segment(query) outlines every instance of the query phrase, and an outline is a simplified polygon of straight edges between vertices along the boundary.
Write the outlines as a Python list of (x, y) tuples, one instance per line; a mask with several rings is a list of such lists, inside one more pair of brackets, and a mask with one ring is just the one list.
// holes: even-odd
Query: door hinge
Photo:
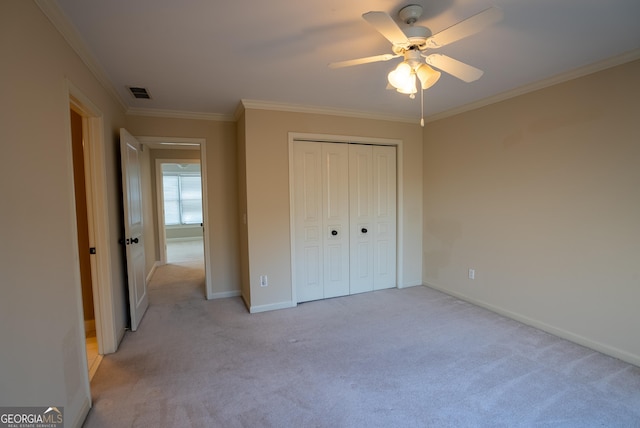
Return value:
[(90, 247), (89, 249), (89, 253), (92, 254), (96, 254), (96, 248), (94, 247)]

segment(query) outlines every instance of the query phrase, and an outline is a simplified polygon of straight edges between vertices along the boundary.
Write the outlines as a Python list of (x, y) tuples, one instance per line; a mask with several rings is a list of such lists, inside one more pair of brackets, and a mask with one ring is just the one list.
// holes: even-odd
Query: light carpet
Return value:
[(295, 308), (250, 315), (239, 297), (206, 302), (203, 292), (203, 278), (187, 267), (166, 265), (157, 271), (150, 285), (150, 306), (137, 333), (127, 332), (118, 352), (105, 357), (92, 382), (93, 407), (86, 421), (85, 427), (552, 427), (640, 427), (640, 368), (572, 343), (426, 287), (394, 289), (302, 304)]

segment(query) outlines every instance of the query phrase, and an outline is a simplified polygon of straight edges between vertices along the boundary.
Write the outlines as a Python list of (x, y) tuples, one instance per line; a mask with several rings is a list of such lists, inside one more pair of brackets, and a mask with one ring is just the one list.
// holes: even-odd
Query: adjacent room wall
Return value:
[[(640, 365), (640, 210), (640, 60), (426, 125), (424, 136), (424, 283), (481, 304), (635, 364)], [(468, 268), (475, 268), (476, 280), (468, 279)]]
[[(421, 285), (422, 187), (422, 129), (418, 123), (405, 123), (304, 113), (298, 113), (247, 108), (244, 113), (244, 148), (246, 180), (247, 250), (245, 257), (248, 271), (242, 274), (249, 279), (250, 302), (245, 299), (252, 311), (268, 310), (286, 306), (292, 302), (291, 287), (292, 282), (291, 273), (289, 185), (289, 132), (312, 133), (360, 137), (370, 137), (403, 140), (403, 156), (402, 160), (404, 173), (403, 236), (404, 246), (398, 250), (404, 253), (404, 264), (397, 267), (402, 273), (402, 286)], [(269, 287), (259, 287), (259, 275), (268, 275)]]
[(0, 406), (64, 406), (65, 426), (79, 425), (88, 410), (90, 398), (84, 342), (73, 188), (68, 80), (102, 112), (104, 131), (110, 247), (98, 250), (111, 252), (113, 290), (116, 330), (123, 333), (126, 320), (124, 272), (118, 240), (121, 218), (117, 129), (125, 124), (123, 109), (100, 84), (33, 1), (1, 1), (0, 6), (0, 95), (0, 136), (3, 166), (0, 173), (0, 193), (2, 197), (2, 220), (0, 224), (1, 257), (0, 266), (2, 297), (0, 301)]
[(206, 139), (205, 159), (201, 163), (206, 163), (207, 173), (208, 227), (205, 231), (210, 245), (210, 252), (213, 293), (223, 295), (240, 292), (238, 232), (238, 196), (237, 171), (236, 124), (232, 122), (208, 120), (182, 119), (133, 115), (127, 115), (127, 128), (133, 135), (153, 137), (200, 138)]

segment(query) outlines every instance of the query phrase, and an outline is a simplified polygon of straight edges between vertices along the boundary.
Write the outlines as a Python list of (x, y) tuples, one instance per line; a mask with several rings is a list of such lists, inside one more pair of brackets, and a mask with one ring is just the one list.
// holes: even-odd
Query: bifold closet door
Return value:
[(394, 287), (396, 286), (396, 148), (391, 146), (376, 146), (351, 144), (349, 148), (349, 189), (350, 211), (350, 294)]
[(294, 192), (295, 270), (297, 301), (301, 302), (345, 295), (349, 295), (349, 230), (348, 183), (348, 145), (332, 143), (296, 142), (294, 146)]
[(373, 172), (373, 155), (372, 146), (351, 144), (349, 148), (349, 183), (350, 219), (350, 294), (354, 294), (373, 290), (374, 284), (374, 231)]
[(397, 213), (396, 209), (397, 201), (396, 182), (397, 178), (396, 157), (396, 148), (391, 146), (372, 146), (373, 160), (373, 217), (374, 241), (373, 286), (374, 290), (396, 287), (397, 235), (396, 231)]
[(301, 302), (396, 287), (396, 147), (352, 144), (310, 142), (296, 142), (293, 147), (294, 268), (297, 301)]

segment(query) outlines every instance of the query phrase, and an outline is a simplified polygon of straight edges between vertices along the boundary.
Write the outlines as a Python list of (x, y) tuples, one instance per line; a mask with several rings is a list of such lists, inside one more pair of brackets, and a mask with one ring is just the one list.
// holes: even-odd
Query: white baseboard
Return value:
[[(80, 411), (74, 421), (69, 426), (80, 428), (82, 427), (87, 417), (91, 407), (91, 402), (89, 397), (83, 401)], [(67, 425), (65, 421), (65, 427)]]
[(119, 346), (123, 339), (126, 332), (126, 330), (123, 326), (117, 333), (116, 338), (116, 349), (112, 352), (117, 352), (117, 350)]
[(417, 286), (421, 286), (423, 285), (422, 282), (412, 282), (408, 283), (405, 283), (397, 287), (397, 288), (401, 289), (413, 287)]
[(184, 237), (166, 238), (167, 243), (178, 242), (186, 242), (197, 241), (201, 241), (203, 240), (203, 236), (194, 236), (190, 237)]
[(147, 284), (149, 283), (158, 266), (162, 265), (163, 264), (159, 261), (155, 261), (149, 273), (146, 277), (146, 280)]
[(640, 367), (640, 356), (628, 352), (590, 339), (545, 323), (541, 321), (507, 310), (457, 292), (447, 289), (446, 287), (431, 283), (425, 282), (423, 285), (453, 296), (491, 311), (539, 329), (559, 337), (621, 360)]
[(249, 310), (251, 314), (256, 313), (270, 311), (291, 308), (296, 307), (297, 303), (290, 301), (281, 302), (272, 304), (255, 306), (251, 306)]
[(241, 296), (241, 291), (239, 290), (232, 290), (230, 291), (216, 292), (212, 293), (207, 296), (207, 300), (221, 299), (224, 298), (236, 297)]
[(89, 381), (91, 382), (103, 358), (103, 356), (99, 354), (98, 354), (93, 362), (89, 368)]

